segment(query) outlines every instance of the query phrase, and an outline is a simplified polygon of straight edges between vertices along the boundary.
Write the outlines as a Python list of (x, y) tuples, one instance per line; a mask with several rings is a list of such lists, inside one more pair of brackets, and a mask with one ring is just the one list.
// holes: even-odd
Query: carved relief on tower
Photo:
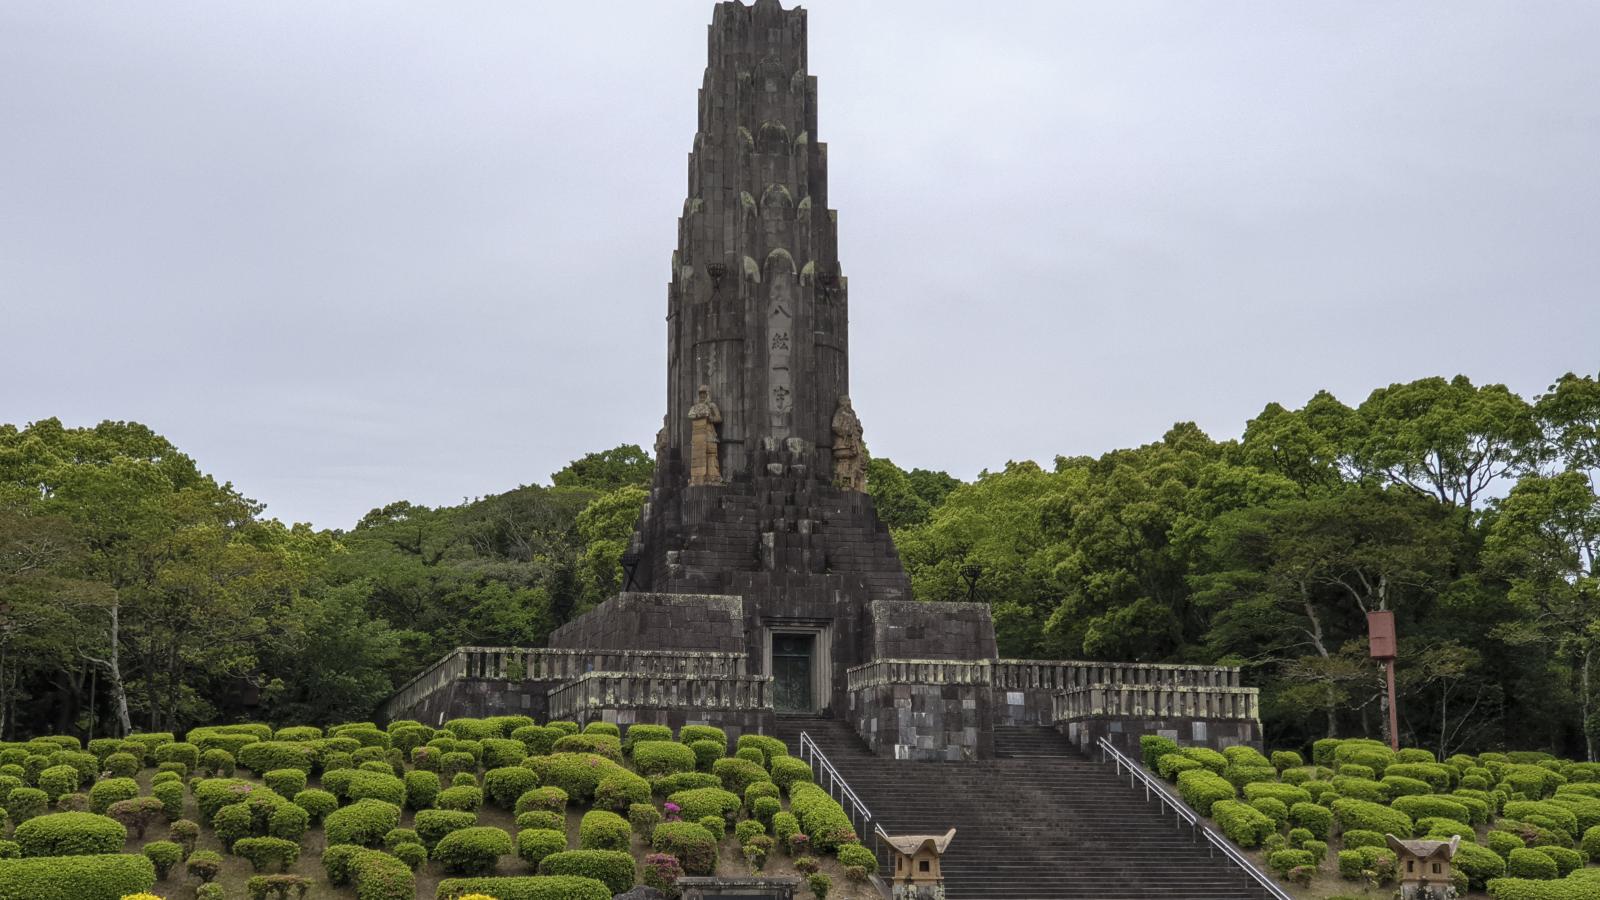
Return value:
[(854, 491), (866, 491), (867, 458), (862, 426), (848, 395), (841, 395), (831, 425), (833, 434), (834, 480), (836, 485), (842, 489)]
[(767, 378), (767, 406), (770, 434), (776, 438), (786, 438), (792, 433), (795, 401), (791, 360), (797, 339), (796, 326), (795, 266), (792, 257), (780, 248), (769, 254), (767, 261), (769, 280), (766, 327), (768, 369)]
[(718, 485), (722, 483), (719, 453), (720, 440), (719, 432), (722, 416), (720, 409), (712, 399), (709, 386), (702, 383), (697, 392), (697, 402), (691, 406), (687, 416), (691, 423), (689, 470), (689, 485)]

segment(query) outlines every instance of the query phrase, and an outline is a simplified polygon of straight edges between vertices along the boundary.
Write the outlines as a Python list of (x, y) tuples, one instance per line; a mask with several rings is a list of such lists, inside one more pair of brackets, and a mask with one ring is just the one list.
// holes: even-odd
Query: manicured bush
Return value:
[(553, 853), (544, 857), (539, 864), (539, 874), (550, 876), (575, 876), (594, 879), (603, 883), (614, 894), (626, 892), (634, 885), (635, 862), (632, 856), (627, 852), (602, 850), (573, 850)]
[(529, 755), (526, 746), (520, 741), (502, 737), (486, 739), (482, 742), (482, 752), (481, 763), (487, 769), (492, 769), (516, 766)]
[(755, 782), (772, 780), (770, 775), (759, 765), (750, 761), (736, 758), (724, 758), (714, 761), (712, 771), (721, 781), (723, 788), (737, 795), (742, 795), (748, 785)]
[(1176, 753), (1178, 746), (1177, 741), (1158, 735), (1143, 735), (1140, 739), (1141, 754), (1144, 766), (1151, 771), (1156, 771), (1159, 758), (1170, 753)]
[(106, 757), (102, 764), (103, 770), (118, 778), (132, 778), (142, 767), (141, 760), (130, 753), (122, 752), (117, 752)]
[(594, 879), (572, 876), (527, 876), (523, 877), (499, 877), (468, 879), (448, 879), (440, 882), (436, 895), (437, 900), (456, 900), (474, 894), (502, 900), (611, 900), (613, 893), (606, 884)]
[(1270, 755), (1271, 764), (1281, 773), (1289, 769), (1302, 767), (1306, 764), (1299, 753), (1294, 751), (1273, 751)]
[(665, 740), (652, 740), (640, 744), (633, 748), (633, 761), (640, 774), (649, 777), (655, 777), (683, 772), (691, 772), (696, 770), (696, 758), (694, 750), (683, 744)]
[(1505, 804), (1502, 813), (1507, 818), (1558, 828), (1572, 838), (1582, 834), (1576, 814), (1571, 808), (1552, 801), (1513, 801)]
[(152, 862), (158, 880), (165, 880), (172, 869), (184, 859), (184, 848), (178, 844), (170, 841), (153, 841), (144, 845), (142, 852)]
[(1555, 879), (1558, 874), (1557, 865), (1553, 858), (1541, 850), (1533, 848), (1519, 848), (1511, 851), (1507, 859), (1506, 874), (1513, 878), (1538, 879)]
[(1331, 832), (1333, 813), (1326, 808), (1312, 802), (1300, 802), (1291, 806), (1289, 812), (1291, 825), (1309, 830), (1316, 839), (1327, 840)]
[(300, 848), (298, 842), (274, 837), (248, 837), (238, 840), (233, 847), (233, 853), (249, 861), (255, 872), (265, 872), (275, 865), (282, 871), (286, 872), (299, 858)]
[(154, 863), (143, 855), (115, 853), (106, 855), (12, 859), (0, 861), (0, 898), (7, 900), (119, 900), (123, 897), (149, 891), (153, 888), (156, 878)]
[[(1251, 848), (1258, 846), (1270, 834), (1274, 833), (1277, 827), (1273, 819), (1247, 804), (1234, 800), (1219, 800), (1213, 804), (1210, 814), (1227, 837), (1242, 847)], [(1281, 806), (1281, 801), (1272, 800), (1277, 803)]]
[(91, 812), (104, 813), (113, 803), (134, 798), (139, 795), (139, 786), (133, 778), (112, 778), (97, 782), (90, 789), (89, 795)]
[(329, 844), (353, 844), (365, 847), (378, 847), (384, 835), (399, 824), (401, 812), (398, 805), (374, 799), (363, 799), (328, 814), (324, 820), (324, 830)]
[(538, 775), (530, 769), (518, 765), (494, 768), (485, 773), (483, 785), (485, 796), (497, 806), (508, 811), (515, 807), (519, 798), (539, 786)]
[(1466, 807), (1469, 812), (1469, 817), (1466, 821), (1476, 826), (1487, 824), (1490, 813), (1490, 802), (1475, 796), (1458, 792), (1447, 796), (1448, 798)]
[(77, 791), (80, 783), (80, 773), (76, 768), (68, 765), (56, 765), (46, 767), (39, 772), (36, 782), (39, 788), (45, 792), (52, 803), (61, 796)]
[(351, 866), (357, 900), (415, 900), (416, 892), (414, 875), (409, 865), (393, 855), (374, 850), (366, 850), (355, 856)]
[(474, 826), (456, 830), (444, 836), (431, 851), (430, 856), (441, 863), (447, 872), (460, 875), (480, 875), (493, 873), (499, 858), (512, 852), (512, 841), (510, 835), (500, 828), (488, 826)]
[(786, 793), (795, 782), (813, 782), (813, 774), (810, 766), (799, 758), (787, 756), (773, 758), (770, 768), (770, 773), (774, 782)]
[(718, 788), (703, 788), (673, 793), (667, 801), (678, 805), (685, 820), (697, 820), (707, 816), (716, 816), (730, 821), (738, 812), (743, 803), (737, 795)]
[(418, 811), (415, 815), (413, 825), (419, 837), (430, 850), (449, 833), (477, 825), (477, 814), (468, 812), (435, 809)]
[(260, 741), (243, 746), (236, 754), (238, 765), (258, 774), (283, 769), (294, 769), (309, 773), (312, 769), (315, 755), (312, 747), (304, 742), (276, 741)]
[(743, 798), (745, 809), (754, 809), (755, 801), (762, 797), (781, 798), (781, 792), (777, 784), (770, 782), (757, 782), (746, 788)]
[[(1499, 830), (1489, 830), (1485, 838), (1488, 848), (1503, 858), (1507, 857), (1511, 850), (1527, 846), (1523, 838), (1510, 832)], [(1600, 839), (1599, 833), (1596, 839)], [(1594, 854), (1590, 853), (1592, 859)], [(1595, 846), (1600, 847), (1600, 843)]]
[(399, 778), (392, 774), (392, 770), (385, 766), (385, 772), (354, 770), (342, 771), (336, 774), (345, 776), (343, 786), (343, 797), (352, 802), (367, 799), (379, 800), (399, 807), (404, 805), (407, 795), (405, 783)]
[(576, 734), (563, 736), (556, 741), (552, 749), (554, 754), (571, 753), (595, 754), (620, 763), (622, 759), (620, 739), (614, 736), (602, 734)]
[(554, 742), (564, 735), (560, 730), (541, 726), (526, 726), (515, 730), (511, 735), (512, 739), (520, 741), (524, 746), (527, 755), (534, 756), (546, 755), (553, 751)]
[(532, 810), (544, 810), (560, 813), (565, 811), (569, 799), (567, 793), (561, 788), (550, 786), (532, 788), (519, 796), (514, 805), (514, 812), (518, 814)]
[(1413, 819), (1404, 811), (1383, 806), (1379, 804), (1357, 799), (1345, 798), (1334, 802), (1333, 810), (1342, 831), (1357, 830), (1375, 831), (1381, 834), (1409, 835), (1413, 833)]
[(621, 734), (619, 726), (613, 723), (598, 721), (593, 721), (584, 726), (582, 733), (588, 735), (601, 735), (619, 738), (619, 744)]
[(405, 792), (405, 807), (414, 810), (418, 810), (434, 808), (441, 789), (440, 779), (436, 773), (424, 770), (411, 770), (406, 773), (403, 781)]
[(1221, 800), (1231, 800), (1236, 797), (1234, 785), (1208, 769), (1196, 769), (1180, 773), (1177, 782), (1179, 794), (1184, 801), (1202, 815), (1210, 816), (1213, 804)]
[(763, 823), (771, 823), (782, 809), (781, 801), (773, 797), (759, 797), (751, 805), (751, 813), (755, 818)]
[(678, 740), (683, 743), (692, 745), (695, 741), (704, 740), (711, 740), (718, 743), (723, 747), (725, 752), (728, 745), (728, 740), (724, 730), (715, 726), (703, 725), (685, 725), (680, 728), (678, 735)]
[(482, 807), (483, 801), (483, 792), (481, 788), (468, 786), (460, 786), (448, 788), (440, 792), (436, 802), (439, 809), (463, 811), (476, 811)]
[(631, 755), (638, 744), (650, 742), (675, 741), (671, 728), (667, 726), (650, 724), (637, 724), (629, 727), (624, 738), (623, 748), (625, 755)]
[(1288, 824), (1288, 808), (1282, 801), (1272, 797), (1263, 797), (1253, 801), (1249, 801), (1247, 804), (1272, 820), (1275, 831)]
[(1182, 772), (1205, 768), (1201, 763), (1179, 753), (1170, 753), (1163, 756), (1158, 760), (1156, 769), (1160, 776), (1170, 782), (1175, 781)]
[(711, 740), (698, 740), (688, 745), (695, 755), (696, 770), (702, 772), (710, 772), (713, 764), (716, 760), (724, 757), (726, 750), (726, 744)]
[(1315, 866), (1316, 862), (1314, 855), (1308, 851), (1296, 849), (1283, 849), (1272, 852), (1267, 859), (1268, 867), (1278, 874), (1280, 878), (1286, 878), (1290, 870), (1302, 866)]
[(196, 850), (191, 853), (185, 863), (185, 868), (190, 875), (199, 879), (204, 883), (210, 883), (220, 872), (223, 865), (223, 859), (221, 855), (213, 851), (205, 850)]
[(638, 803), (630, 806), (628, 812), (628, 820), (633, 831), (643, 837), (648, 839), (657, 824), (661, 822), (663, 817), (661, 811), (649, 803)]
[(651, 796), (651, 788), (650, 783), (638, 776), (625, 772), (618, 772), (602, 778), (596, 787), (593, 802), (594, 807), (620, 812), (625, 810), (634, 803), (648, 802)]
[(1226, 770), (1229, 764), (1226, 756), (1219, 752), (1206, 747), (1192, 746), (1182, 748), (1178, 751), (1180, 755), (1200, 763), (1203, 767), (1215, 774), (1219, 775)]
[(1408, 778), (1422, 781), (1430, 785), (1435, 793), (1443, 793), (1452, 789), (1459, 777), (1459, 773), (1452, 767), (1434, 762), (1397, 762), (1388, 766), (1384, 772), (1385, 779), (1390, 776)]
[(723, 787), (723, 781), (711, 772), (682, 773), (651, 779), (650, 783), (653, 794), (667, 796), (678, 791), (706, 787)]
[(268, 825), (268, 836), (299, 842), (309, 828), (310, 822), (309, 813), (298, 805), (285, 803), (275, 808), (270, 815)]
[(1388, 799), (1388, 792), (1382, 783), (1371, 779), (1342, 776), (1336, 776), (1333, 783), (1342, 796), (1377, 803), (1385, 803)]
[(1586, 864), (1586, 858), (1579, 851), (1564, 847), (1546, 846), (1538, 849), (1550, 857), (1557, 864), (1558, 876), (1565, 876)]
[(1391, 803), (1392, 808), (1406, 814), (1414, 819), (1433, 817), (1440, 817), (1461, 821), (1470, 818), (1470, 811), (1463, 805), (1447, 798), (1436, 796), (1400, 796)]
[(1460, 835), (1465, 840), (1475, 840), (1475, 831), (1468, 823), (1443, 817), (1429, 817), (1418, 819), (1415, 823), (1413, 836), (1433, 840), (1447, 840), (1453, 836)]
[(812, 846), (821, 851), (831, 851), (840, 845), (857, 841), (857, 837), (848, 816), (840, 805), (822, 789), (810, 783), (797, 783), (790, 788), (790, 809), (795, 814), (804, 830), (810, 837)]
[(761, 750), (765, 759), (764, 764), (769, 767), (773, 758), (789, 755), (788, 748), (782, 740), (770, 736), (755, 734), (743, 734), (738, 738), (737, 747), (741, 749), (751, 747)]
[(268, 788), (286, 797), (291, 797), (307, 788), (307, 775), (305, 770), (294, 768), (282, 768), (268, 771), (263, 776), (263, 781)]
[[(750, 819), (746, 819), (738, 822), (735, 829), (736, 842), (742, 846), (755, 837), (766, 836), (767, 830), (760, 822)], [(846, 845), (847, 847), (856, 845)]]
[(254, 817), (250, 809), (245, 803), (229, 804), (218, 811), (211, 822), (215, 836), (227, 852), (231, 852), (236, 841), (255, 835)]
[(442, 775), (450, 776), (462, 772), (476, 772), (478, 765), (477, 759), (471, 753), (463, 751), (446, 752), (440, 757), (439, 770)]
[(159, 817), (164, 817), (164, 808), (161, 800), (154, 797), (139, 797), (113, 803), (106, 811), (106, 815), (124, 825), (134, 836), (136, 840), (143, 840), (149, 826)]
[(586, 753), (555, 753), (547, 756), (530, 757), (524, 764), (537, 773), (542, 785), (559, 787), (566, 792), (572, 802), (582, 805), (590, 804), (601, 778), (619, 776), (636, 779), (640, 777), (605, 757)]
[(627, 820), (615, 813), (602, 810), (592, 810), (583, 816), (579, 829), (579, 849), (592, 850), (613, 850), (628, 851), (631, 841), (631, 828)]
[(319, 823), (330, 813), (338, 808), (338, 799), (330, 792), (319, 789), (308, 789), (294, 794), (293, 803), (306, 811), (313, 823)]
[(119, 822), (102, 815), (82, 812), (64, 812), (33, 817), (18, 826), (13, 836), (25, 857), (83, 856), (114, 854), (120, 853), (128, 835), (128, 829)]
[(540, 862), (544, 857), (567, 849), (567, 838), (564, 831), (551, 829), (529, 828), (518, 831), (516, 842), (516, 854), (530, 867), (537, 870)]
[(676, 857), (682, 864), (685, 872), (690, 875), (713, 875), (715, 870), (717, 846), (713, 836), (698, 824), (687, 822), (664, 822), (657, 826), (651, 837), (651, 847), (659, 853), (667, 853)]
[(218, 747), (202, 751), (199, 768), (213, 777), (230, 777), (235, 774), (236, 766), (234, 755), (225, 750)]
[(565, 832), (566, 828), (566, 818), (563, 814), (544, 810), (530, 810), (516, 816), (515, 823), (517, 829), (532, 829), (555, 830)]
[(196, 822), (186, 819), (178, 819), (169, 824), (169, 835), (171, 840), (183, 846), (185, 858), (193, 853), (200, 833), (200, 826)]

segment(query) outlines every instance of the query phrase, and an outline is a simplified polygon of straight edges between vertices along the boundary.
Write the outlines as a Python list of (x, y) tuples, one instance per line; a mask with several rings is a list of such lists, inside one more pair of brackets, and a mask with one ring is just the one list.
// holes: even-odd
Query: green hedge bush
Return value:
[(536, 870), (544, 857), (567, 849), (567, 837), (564, 831), (560, 830), (537, 828), (527, 828), (519, 831), (516, 840), (516, 853), (528, 866)]
[(716, 760), (713, 764), (712, 771), (720, 780), (724, 789), (741, 796), (746, 788), (752, 783), (772, 780), (770, 775), (762, 766), (749, 760), (729, 757)]
[(794, 783), (801, 782), (813, 782), (813, 773), (809, 765), (798, 758), (789, 756), (773, 757), (770, 768), (770, 773), (773, 780), (786, 794)]
[(1403, 811), (1383, 806), (1377, 803), (1351, 798), (1344, 798), (1333, 802), (1333, 811), (1342, 831), (1357, 830), (1375, 831), (1381, 834), (1409, 835), (1413, 833), (1414, 823), (1410, 816)]
[(1211, 808), (1211, 815), (1226, 836), (1242, 847), (1249, 848), (1257, 847), (1271, 834), (1275, 833), (1277, 826), (1273, 819), (1247, 804), (1234, 800), (1226, 799), (1216, 801)]
[(481, 744), (482, 750), (481, 763), (487, 769), (491, 769), (517, 766), (529, 755), (526, 747), (521, 741), (503, 737), (486, 739)]
[(1317, 840), (1327, 840), (1331, 832), (1333, 819), (1333, 811), (1309, 801), (1296, 803), (1289, 809), (1289, 818), (1291, 826), (1307, 829)]
[(309, 773), (313, 767), (315, 755), (311, 746), (304, 742), (278, 741), (259, 741), (245, 745), (235, 753), (239, 766), (258, 774), (281, 769), (294, 769)]
[(547, 855), (539, 862), (539, 874), (549, 876), (574, 876), (593, 879), (602, 883), (614, 894), (626, 892), (634, 885), (635, 862), (631, 854), (621, 851), (599, 850), (566, 850)]
[(842, 807), (824, 790), (811, 783), (797, 783), (792, 786), (790, 794), (790, 809), (796, 816), (805, 832), (811, 838), (811, 846), (822, 852), (832, 851), (842, 844), (852, 843), (857, 840), (853, 825)]
[(684, 772), (695, 772), (697, 762), (694, 750), (684, 744), (663, 740), (652, 740), (638, 745), (632, 749), (633, 762), (641, 775), (648, 777), (656, 777)]
[(1177, 784), (1180, 797), (1197, 812), (1205, 816), (1210, 816), (1212, 807), (1216, 802), (1223, 800), (1233, 800), (1236, 795), (1235, 786), (1209, 769), (1196, 769), (1182, 772), (1178, 776)]
[(788, 756), (789, 752), (787, 746), (782, 740), (769, 736), (749, 733), (740, 735), (737, 744), (738, 749), (754, 748), (759, 750), (764, 756), (763, 765), (770, 768), (771, 763), (774, 758)]
[(1439, 817), (1460, 821), (1464, 821), (1470, 818), (1470, 811), (1466, 806), (1444, 797), (1434, 796), (1400, 796), (1392, 801), (1391, 807), (1415, 819)]
[(324, 818), (323, 825), (328, 844), (351, 844), (366, 847), (380, 847), (384, 835), (399, 824), (401, 813), (399, 805), (375, 799), (361, 799), (350, 805), (331, 812)]
[(510, 835), (501, 828), (489, 826), (474, 826), (452, 831), (441, 838), (429, 855), (441, 863), (448, 873), (460, 875), (481, 875), (493, 873), (499, 858), (512, 852), (512, 841)]
[(442, 789), (441, 781), (436, 773), (427, 770), (413, 769), (405, 774), (403, 781), (405, 789), (405, 806), (413, 811), (434, 808), (437, 802), (437, 798)]
[(651, 846), (657, 853), (667, 853), (676, 857), (688, 875), (712, 875), (715, 871), (717, 852), (717, 845), (712, 835), (701, 826), (690, 822), (664, 822), (656, 827), (651, 838)]
[(1151, 771), (1156, 771), (1160, 758), (1168, 754), (1176, 753), (1178, 749), (1177, 741), (1158, 735), (1142, 735), (1140, 739), (1141, 756), (1144, 766)]
[(23, 857), (57, 857), (119, 854), (127, 840), (128, 830), (122, 823), (102, 815), (83, 812), (64, 812), (33, 817), (19, 825), (11, 838), (20, 846)]
[(475, 826), (477, 822), (477, 814), (468, 812), (435, 809), (418, 811), (414, 817), (413, 826), (419, 837), (430, 850), (447, 835), (458, 830)]
[(1493, 851), (1464, 840), (1457, 848), (1452, 864), (1455, 870), (1462, 872), (1467, 876), (1471, 889), (1482, 890), (1490, 879), (1502, 877), (1505, 873), (1506, 863), (1502, 857)]
[(35, 780), (38, 788), (46, 793), (51, 803), (63, 795), (78, 791), (81, 778), (80, 772), (75, 767), (68, 765), (51, 765), (40, 770)]
[(716, 788), (701, 788), (674, 793), (667, 798), (669, 802), (679, 805), (683, 819), (695, 821), (707, 816), (716, 816), (730, 821), (738, 812), (743, 804), (739, 797), (731, 792)]
[(565, 832), (566, 828), (566, 818), (563, 814), (544, 810), (530, 810), (516, 816), (515, 823), (517, 829), (534, 829), (555, 830)]
[(1512, 878), (1535, 879), (1555, 879), (1558, 874), (1557, 864), (1553, 858), (1540, 850), (1533, 848), (1520, 848), (1511, 851), (1507, 859), (1506, 874)]
[(602, 810), (591, 810), (584, 815), (579, 825), (579, 848), (587, 850), (611, 850), (626, 851), (630, 849), (632, 829), (628, 821), (616, 813)]
[(531, 769), (518, 765), (492, 768), (484, 774), (483, 787), (486, 798), (496, 806), (509, 811), (513, 809), (520, 797), (539, 786), (539, 776)]
[(233, 847), (233, 853), (249, 861), (254, 871), (259, 873), (267, 871), (275, 864), (281, 871), (286, 872), (298, 861), (301, 846), (295, 841), (273, 837), (248, 837), (238, 840)]
[(483, 805), (484, 794), (481, 788), (463, 785), (445, 789), (441, 791), (436, 800), (438, 808), (447, 810), (468, 811), (478, 811)]
[(319, 823), (330, 813), (338, 808), (338, 799), (330, 792), (319, 789), (307, 789), (296, 794), (293, 799), (293, 803), (306, 811), (313, 823)]
[(150, 891), (155, 883), (155, 867), (151, 860), (142, 855), (116, 853), (105, 855), (64, 857), (43, 857), (0, 861), (0, 900), (118, 900), (127, 895)]
[(594, 879), (572, 876), (526, 876), (522, 877), (499, 877), (468, 879), (447, 879), (440, 882), (435, 896), (437, 900), (453, 900), (469, 894), (483, 894), (499, 900), (611, 900), (613, 893), (606, 884)]
[(1248, 802), (1267, 797), (1276, 799), (1291, 807), (1298, 803), (1309, 803), (1312, 799), (1310, 792), (1300, 787), (1279, 783), (1253, 783), (1243, 786), (1243, 796)]
[(139, 796), (139, 786), (132, 777), (120, 777), (102, 780), (94, 784), (89, 790), (90, 810), (96, 813), (104, 813), (113, 804), (120, 801), (132, 799)]
[(297, 768), (281, 768), (267, 771), (262, 777), (263, 783), (271, 790), (286, 797), (292, 797), (307, 787), (307, 774), (305, 770)]

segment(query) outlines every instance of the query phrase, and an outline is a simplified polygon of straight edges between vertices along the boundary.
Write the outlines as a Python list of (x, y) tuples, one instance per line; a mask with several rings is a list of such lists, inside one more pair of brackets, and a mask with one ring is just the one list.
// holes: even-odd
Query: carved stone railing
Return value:
[(1173, 685), (1211, 687), (1239, 687), (1240, 683), (1240, 667), (1173, 664), (1001, 659), (993, 662), (993, 685), (996, 690), (1015, 691), (1051, 691), (1083, 688), (1095, 685)]
[(889, 684), (949, 685), (990, 685), (990, 661), (880, 659), (846, 669), (846, 689), (852, 691)]
[(433, 694), (462, 679), (570, 681), (588, 672), (602, 671), (659, 676), (739, 676), (746, 672), (746, 656), (741, 653), (623, 650), (584, 650), (500, 647), (458, 647), (406, 683), (385, 702), (383, 712), (386, 718), (393, 719), (415, 707)]
[(747, 675), (694, 675), (660, 676), (598, 671), (585, 674), (548, 692), (550, 719), (577, 719), (584, 710), (601, 709), (649, 709), (688, 708), (698, 710), (771, 710), (771, 677)]
[(1166, 685), (1143, 686), (1112, 684), (1098, 684), (1058, 692), (1053, 699), (1053, 719), (1057, 724), (1091, 717), (1170, 718), (1187, 718), (1255, 721), (1259, 719), (1259, 694), (1257, 688), (1225, 686), (1206, 686)]

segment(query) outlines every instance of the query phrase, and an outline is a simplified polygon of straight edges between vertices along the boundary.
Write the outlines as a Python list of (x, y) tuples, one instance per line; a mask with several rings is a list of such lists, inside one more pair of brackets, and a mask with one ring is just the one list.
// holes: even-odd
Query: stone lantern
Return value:
[(1448, 841), (1428, 840), (1403, 840), (1392, 835), (1386, 835), (1387, 844), (1397, 857), (1401, 900), (1453, 900), (1457, 896), (1452, 877), (1452, 860), (1461, 839), (1458, 834)]
[(891, 849), (894, 859), (892, 880), (894, 900), (945, 900), (940, 860), (957, 832), (952, 828), (943, 835), (920, 835), (884, 836)]

